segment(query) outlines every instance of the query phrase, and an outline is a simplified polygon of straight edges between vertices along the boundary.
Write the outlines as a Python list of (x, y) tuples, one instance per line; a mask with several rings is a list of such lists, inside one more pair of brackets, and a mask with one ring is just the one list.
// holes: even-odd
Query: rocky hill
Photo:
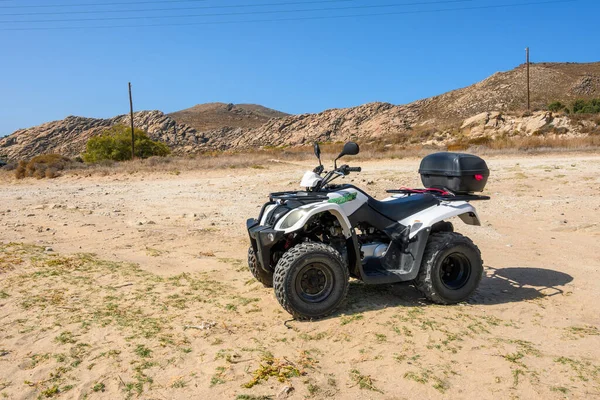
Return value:
[[(374, 103), (346, 109), (334, 109), (315, 114), (297, 115), (271, 121), (247, 135), (234, 141), (234, 146), (268, 144), (275, 145), (308, 143), (315, 140), (324, 141), (341, 141), (356, 137), (365, 140), (376, 140), (402, 137), (419, 139), (422, 131), (442, 133), (462, 131), (464, 120), (483, 113), (499, 113), (512, 114), (511, 121), (518, 121), (526, 107), (526, 66), (522, 65), (512, 70), (497, 73), (479, 83), (430, 98), (399, 106), (386, 103)], [(600, 98), (600, 63), (543, 63), (530, 65), (531, 83), (531, 105), (533, 110), (545, 110), (548, 104), (558, 100), (568, 104), (577, 99)], [(529, 116), (514, 125), (531, 127), (539, 124), (525, 121)], [(581, 132), (577, 125), (565, 129), (574, 134)], [(535, 133), (524, 128), (522, 135)], [(543, 112), (533, 118), (544, 119)]]
[[(300, 145), (317, 141), (341, 141), (352, 139), (364, 141), (421, 143), (443, 145), (460, 138), (474, 139), (485, 137), (543, 134), (578, 136), (600, 131), (598, 118), (589, 121), (573, 120), (565, 116), (548, 114), (545, 109), (550, 102), (557, 100), (569, 105), (575, 99), (600, 98), (600, 63), (542, 63), (531, 65), (531, 96), (533, 113), (524, 114), (526, 99), (526, 67), (522, 65), (510, 71), (497, 73), (482, 81), (471, 86), (405, 105), (394, 105), (387, 103), (372, 103), (350, 108), (327, 110), (317, 114), (289, 115), (257, 105), (239, 105), (216, 103), (200, 105), (167, 115), (159, 111), (143, 111), (135, 114), (135, 125), (146, 130), (153, 139), (162, 141), (171, 147), (175, 154), (189, 154), (206, 150), (239, 149), (262, 146)], [(129, 124), (129, 116), (123, 115), (108, 119), (73, 117), (18, 131), (0, 140), (0, 154), (11, 160), (26, 159), (38, 154), (54, 152), (72, 156), (80, 154), (89, 138), (116, 124)]]
[(201, 132), (217, 130), (224, 128), (244, 128), (244, 129), (260, 127), (272, 118), (278, 118), (288, 116), (288, 114), (258, 105), (250, 104), (207, 103), (194, 106), (190, 108), (169, 114), (168, 116), (180, 123), (185, 124)]
[[(130, 125), (129, 115), (122, 115), (109, 119), (99, 119), (70, 116), (60, 121), (49, 122), (36, 127), (19, 130), (8, 136), (0, 139), (0, 154), (10, 160), (28, 159), (36, 155), (47, 153), (57, 153), (72, 157), (79, 155), (85, 148), (86, 143), (89, 138), (102, 132), (113, 125), (121, 124)], [(152, 138), (164, 141), (177, 153), (184, 152), (186, 146), (195, 147), (204, 140), (195, 130), (183, 124), (179, 124), (159, 111), (142, 111), (134, 114), (134, 122), (136, 126), (147, 131)]]
[[(430, 120), (438, 123), (454, 123), (458, 121), (483, 112), (493, 110), (503, 112), (525, 110), (527, 94), (526, 87), (526, 65), (521, 65), (515, 69), (505, 72), (498, 72), (486, 79), (471, 86), (453, 91), (424, 100), (421, 109), (423, 122)], [(577, 99), (600, 98), (600, 62), (596, 63), (539, 63), (530, 65), (530, 71), (531, 105), (532, 109), (545, 109), (548, 104), (557, 100), (567, 104)]]
[[(141, 111), (134, 114), (134, 125), (146, 131), (152, 139), (165, 142), (172, 150), (174, 154), (188, 154), (207, 149), (226, 149), (232, 146), (228, 143), (253, 128), (260, 127), (273, 118), (287, 116), (287, 114), (258, 105), (248, 104), (240, 104), (208, 103), (167, 115), (159, 111)], [(28, 159), (36, 155), (47, 153), (57, 153), (72, 157), (79, 155), (84, 149), (89, 138), (102, 132), (113, 125), (121, 124), (130, 126), (130, 115), (121, 115), (110, 119), (101, 119), (70, 116), (63, 120), (46, 123), (39, 126), (19, 130), (8, 136), (0, 139), (0, 156), (13, 160)]]

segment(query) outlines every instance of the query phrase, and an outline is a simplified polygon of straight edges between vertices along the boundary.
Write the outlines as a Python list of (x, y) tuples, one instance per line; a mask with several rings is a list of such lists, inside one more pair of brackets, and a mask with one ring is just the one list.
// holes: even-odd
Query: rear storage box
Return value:
[(429, 155), (422, 159), (419, 171), (421, 175), (422, 182), (426, 188), (440, 188), (449, 190), (454, 193), (461, 194), (465, 194), (483, 191), (489, 176), (489, 170), (484, 160), (479, 157), (468, 154), (444, 152)]

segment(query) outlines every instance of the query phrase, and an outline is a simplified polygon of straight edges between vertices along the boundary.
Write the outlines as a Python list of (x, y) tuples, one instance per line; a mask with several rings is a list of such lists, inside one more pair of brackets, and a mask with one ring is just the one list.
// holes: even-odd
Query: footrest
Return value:
[(389, 270), (382, 267), (379, 259), (373, 258), (367, 259), (363, 266), (364, 275), (363, 278), (363, 282), (370, 284), (386, 284), (406, 281), (405, 272), (400, 270)]

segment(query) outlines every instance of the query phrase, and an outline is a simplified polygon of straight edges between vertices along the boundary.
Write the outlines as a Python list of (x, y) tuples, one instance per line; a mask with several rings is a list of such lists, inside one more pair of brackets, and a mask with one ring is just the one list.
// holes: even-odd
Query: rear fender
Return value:
[(399, 222), (403, 225), (410, 227), (410, 231), (409, 238), (412, 239), (416, 234), (424, 229), (430, 228), (436, 223), (450, 218), (455, 216), (459, 216), (463, 222), (469, 225), (473, 225), (480, 226), (481, 224), (476, 209), (470, 204), (466, 202), (442, 202), (440, 205), (429, 208), (404, 219)]

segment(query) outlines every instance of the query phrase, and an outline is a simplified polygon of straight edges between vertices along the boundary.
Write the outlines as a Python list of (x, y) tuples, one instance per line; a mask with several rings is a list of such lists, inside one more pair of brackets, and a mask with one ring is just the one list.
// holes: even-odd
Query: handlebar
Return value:
[(344, 165), (339, 168), (341, 173), (342, 172), (344, 175), (348, 175), (351, 172), (361, 172), (361, 167), (351, 167), (347, 165)]
[[(347, 165), (342, 165), (336, 169), (327, 173), (318, 187), (319, 189), (327, 185), (338, 176), (345, 176), (352, 172), (361, 172), (363, 168), (359, 167), (351, 167)], [(316, 172), (321, 167), (317, 167), (314, 172)]]

